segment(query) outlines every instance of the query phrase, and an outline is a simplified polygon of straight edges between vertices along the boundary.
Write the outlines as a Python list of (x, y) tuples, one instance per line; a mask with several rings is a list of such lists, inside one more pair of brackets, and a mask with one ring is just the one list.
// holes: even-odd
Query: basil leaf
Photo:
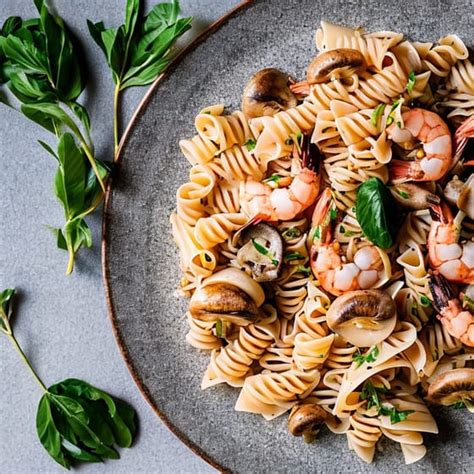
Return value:
[(396, 235), (400, 216), (397, 215), (396, 204), (394, 199), (389, 191), (380, 179), (373, 177), (366, 181), (358, 188), (356, 200), (356, 213), (357, 219), (365, 236), (373, 243), (381, 248), (388, 248), (392, 246)]
[(13, 34), (15, 31), (21, 27), (22, 21), (20, 17), (14, 16), (10, 16), (12, 17), (7, 18), (2, 27), (0, 33), (0, 35), (5, 37), (9, 35), (9, 34)]
[(40, 400), (37, 412), (36, 421), (37, 435), (42, 445), (53, 459), (65, 468), (69, 469), (71, 464), (62, 451), (61, 440), (61, 436), (56, 427), (51, 408), (51, 402), (48, 394), (44, 394)]
[(59, 166), (55, 177), (54, 186), (55, 194), (62, 203), (64, 207), (66, 219), (68, 220), (73, 218), (83, 210), (85, 185), (85, 173), (86, 169), (84, 156), (81, 149), (77, 147), (71, 134), (67, 133), (61, 136), (58, 146), (58, 154)]

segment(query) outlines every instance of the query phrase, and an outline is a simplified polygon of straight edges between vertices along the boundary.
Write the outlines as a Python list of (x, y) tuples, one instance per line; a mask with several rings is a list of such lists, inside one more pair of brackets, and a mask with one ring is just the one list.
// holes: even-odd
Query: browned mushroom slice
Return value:
[(459, 403), (463, 403), (468, 408), (473, 409), (474, 391), (474, 368), (462, 368), (460, 369), (453, 369), (442, 373), (435, 378), (430, 385), (428, 390), (427, 399), (430, 403), (449, 406)]
[(328, 414), (323, 408), (313, 403), (308, 403), (306, 404), (298, 404), (294, 406), (290, 413), (288, 421), (288, 428), (290, 433), (295, 436), (304, 436), (306, 442), (312, 441), (317, 434), (321, 426), (327, 418)]
[(260, 282), (267, 281), (272, 281), (278, 277), (283, 257), (283, 244), (280, 234), (276, 228), (266, 223), (259, 223), (259, 224), (246, 227), (240, 235), (239, 240), (242, 246), (237, 253), (237, 262), (242, 266), (249, 267), (255, 280)]
[(334, 79), (341, 79), (347, 77), (360, 70), (365, 69), (366, 65), (365, 58), (358, 50), (345, 48), (340, 48), (325, 52), (317, 56), (310, 64), (307, 71), (307, 80), (309, 84), (313, 84), (327, 82)]
[(346, 293), (335, 300), (332, 304), (326, 316), (327, 323), (330, 329), (350, 343), (359, 347), (369, 347), (378, 343), (387, 338), (393, 331), (397, 320), (396, 307), (392, 298), (385, 292), (381, 290), (359, 290)]
[(421, 185), (417, 185), (412, 183), (403, 183), (392, 186), (390, 190), (395, 199), (404, 207), (408, 209), (417, 210), (428, 209), (433, 204), (440, 204), (440, 198), (436, 195), (430, 192)]
[(278, 69), (272, 68), (268, 68), (260, 71), (253, 75), (244, 90), (242, 102), (242, 110), (248, 118), (253, 118), (263, 116), (273, 115), (278, 112), (293, 107), (297, 106), (297, 100), (289, 88), (289, 76)]
[(474, 175), (471, 175), (466, 182), (463, 187), (457, 200), (457, 207), (467, 215), (470, 219), (474, 219)]
[(247, 325), (259, 318), (260, 312), (259, 307), (264, 303), (265, 295), (260, 285), (244, 272), (234, 268), (228, 268), (216, 273), (202, 282), (203, 283), (194, 293), (190, 301), (189, 310), (192, 316), (198, 319), (206, 321), (214, 321), (221, 320), (231, 322), (238, 325)]

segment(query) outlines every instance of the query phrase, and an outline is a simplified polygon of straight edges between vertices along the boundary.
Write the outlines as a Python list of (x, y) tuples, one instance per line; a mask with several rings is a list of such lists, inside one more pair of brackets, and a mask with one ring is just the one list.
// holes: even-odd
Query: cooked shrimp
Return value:
[(429, 254), (430, 265), (432, 269), (437, 271), (448, 280), (459, 283), (470, 284), (474, 283), (474, 241), (459, 243), (460, 235), (460, 228), (453, 217), (451, 210), (444, 202), (441, 206), (433, 205), (430, 209), (432, 218), (432, 222), (427, 242)]
[(308, 137), (303, 137), (301, 159), (297, 150), (293, 159), (292, 168), (296, 170), (294, 178), (275, 176), (266, 181), (260, 182), (250, 179), (241, 185), (241, 203), (242, 211), (251, 218), (267, 221), (290, 220), (314, 203), (319, 193), (319, 181), (320, 177), (317, 171), (318, 153), (316, 146), (310, 142)]
[(348, 291), (373, 288), (379, 283), (384, 276), (384, 266), (379, 252), (375, 246), (370, 244), (357, 250), (352, 262), (346, 262), (341, 253), (340, 243), (332, 240), (331, 215), (337, 211), (330, 190), (326, 188), (319, 199), (313, 214), (311, 235), (313, 239), (310, 255), (310, 264), (313, 273), (323, 288), (333, 295), (338, 296)]
[[(471, 116), (463, 122), (461, 126), (458, 127), (454, 135), (454, 143), (453, 147), (454, 151), (454, 157), (453, 164), (457, 163), (461, 157), (464, 150), (470, 138), (474, 138), (474, 116)], [(466, 165), (473, 165), (474, 161), (470, 161), (463, 163)]]
[(474, 347), (474, 315), (467, 309), (463, 309), (459, 300), (455, 295), (447, 280), (441, 274), (433, 274), (429, 283), (434, 302), (435, 309), (438, 311), (438, 318), (452, 336), (458, 339), (467, 346)]
[[(450, 168), (452, 161), (452, 144), (451, 135), (447, 125), (440, 116), (433, 112), (418, 108), (414, 108), (402, 114), (404, 128), (400, 128), (395, 124), (391, 125), (387, 130), (389, 138), (405, 150), (413, 150), (415, 157), (415, 161), (392, 160), (390, 164), (391, 177), (394, 182), (415, 181), (432, 181), (440, 179)], [(421, 147), (417, 148), (417, 141), (421, 142)]]

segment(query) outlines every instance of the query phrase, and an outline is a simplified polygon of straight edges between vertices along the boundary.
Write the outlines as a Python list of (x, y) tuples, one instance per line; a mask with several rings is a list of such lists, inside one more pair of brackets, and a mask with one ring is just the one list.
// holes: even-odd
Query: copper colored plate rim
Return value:
[[(103, 209), (101, 250), (102, 260), (102, 271), (106, 302), (109, 318), (111, 322), (114, 336), (120, 352), (133, 379), (139, 390), (146, 401), (167, 427), (173, 433), (189, 448), (214, 468), (224, 472), (230, 471), (206, 453), (179, 430), (173, 424), (168, 418), (158, 407), (153, 400), (148, 389), (141, 379), (131, 361), (127, 349), (117, 325), (109, 276), (107, 237), (107, 225), (110, 215), (108, 211), (113, 191), (113, 182), (111, 178), (107, 185)], [(122, 151), (130, 136), (137, 119), (159, 85), (176, 67), (184, 57), (217, 30), (235, 14), (252, 4), (254, 0), (244, 0), (239, 4), (213, 23), (179, 53), (169, 66), (166, 71), (157, 78), (150, 87), (141, 101), (127, 126), (119, 145), (116, 157), (116, 162), (121, 161)]]

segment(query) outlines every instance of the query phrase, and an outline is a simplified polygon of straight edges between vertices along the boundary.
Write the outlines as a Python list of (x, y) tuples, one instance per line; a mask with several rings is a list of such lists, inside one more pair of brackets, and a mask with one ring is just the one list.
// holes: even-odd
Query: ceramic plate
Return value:
[(305, 68), (316, 50), (313, 37), (321, 19), (354, 27), (363, 25), (368, 31), (389, 30), (404, 32), (412, 40), (433, 41), (447, 33), (456, 33), (465, 41), (472, 42), (473, 8), (472, 0), (449, 1), (383, 0), (370, 1), (274, 0), (254, 2), (235, 11), (209, 30), (204, 37), (190, 46), (154, 86), (139, 109), (123, 143), (119, 171), (109, 192), (104, 222), (104, 271), (110, 311), (117, 338), (125, 359), (140, 389), (155, 411), (181, 439), (214, 466), (238, 472), (462, 472), (474, 471), (472, 448), (473, 418), (455, 410), (440, 410), (434, 413), (440, 428), (439, 436), (425, 436), (428, 453), (422, 461), (413, 466), (405, 467), (399, 445), (384, 439), (372, 465), (368, 466), (347, 448), (346, 436), (335, 436), (324, 429), (316, 444), (308, 444), (288, 435), (286, 415), (267, 423), (260, 416), (233, 411), (238, 391), (223, 385), (200, 391), (200, 382), (210, 356), (189, 347), (185, 341), (187, 324), (185, 316), (187, 301), (174, 296), (180, 277), (177, 252), (170, 233), (169, 216), (175, 206), (176, 188), (187, 179), (189, 167), (178, 146), (178, 139), (195, 135), (194, 118), (199, 110), (210, 104), (224, 103), (232, 110), (239, 108), (243, 88), (252, 73), (264, 67), (278, 67), (299, 78), (304, 76)]

